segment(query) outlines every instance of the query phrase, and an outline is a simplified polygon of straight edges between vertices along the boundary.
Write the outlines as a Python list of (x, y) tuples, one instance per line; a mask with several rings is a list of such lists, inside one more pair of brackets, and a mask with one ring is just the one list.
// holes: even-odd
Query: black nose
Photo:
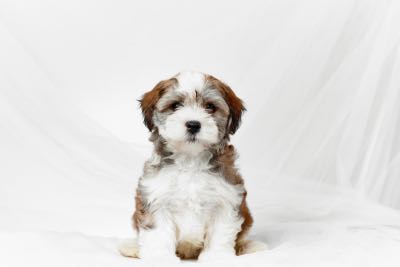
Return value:
[(190, 133), (194, 134), (199, 132), (201, 128), (201, 123), (198, 121), (194, 121), (195, 120), (191, 121), (187, 121), (185, 124), (187, 128), (187, 129)]

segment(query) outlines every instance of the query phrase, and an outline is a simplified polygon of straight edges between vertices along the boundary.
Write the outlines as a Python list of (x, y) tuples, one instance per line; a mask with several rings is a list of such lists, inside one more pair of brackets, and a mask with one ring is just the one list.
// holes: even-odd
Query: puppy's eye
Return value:
[(205, 106), (206, 110), (211, 113), (214, 113), (217, 109), (217, 107), (212, 103), (207, 103)]
[(174, 111), (175, 111), (180, 107), (183, 105), (179, 102), (177, 101), (175, 102), (173, 102), (170, 106), (170, 108)]

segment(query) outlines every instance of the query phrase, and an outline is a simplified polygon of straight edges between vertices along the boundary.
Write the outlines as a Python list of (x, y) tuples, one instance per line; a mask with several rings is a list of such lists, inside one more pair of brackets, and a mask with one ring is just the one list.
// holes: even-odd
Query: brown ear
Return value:
[(226, 84), (212, 76), (208, 76), (207, 79), (211, 83), (213, 87), (220, 91), (220, 92), (229, 106), (230, 113), (228, 121), (228, 134), (234, 134), (240, 126), (242, 114), (246, 111), (243, 102), (240, 98), (236, 96), (232, 89)]
[(166, 90), (171, 87), (175, 85), (177, 82), (176, 78), (172, 78), (170, 79), (161, 81), (150, 91), (144, 94), (140, 101), (139, 100), (145, 126), (151, 131), (152, 131), (154, 127), (153, 116), (156, 105), (159, 100)]

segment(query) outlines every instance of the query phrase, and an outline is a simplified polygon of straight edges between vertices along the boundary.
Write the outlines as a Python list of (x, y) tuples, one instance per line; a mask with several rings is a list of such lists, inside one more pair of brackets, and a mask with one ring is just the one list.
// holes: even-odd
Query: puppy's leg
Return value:
[(147, 229), (140, 228), (139, 233), (139, 257), (142, 259), (151, 261), (155, 260), (159, 260), (171, 262), (179, 262), (179, 258), (175, 255), (176, 247), (176, 229), (171, 217), (167, 214), (161, 211), (157, 211), (157, 212), (153, 214), (154, 223), (151, 228)]
[(206, 243), (203, 252), (200, 254), (199, 259), (201, 261), (205, 261), (227, 257), (231, 257), (235, 256), (235, 242), (237, 234), (241, 229), (241, 225), (243, 221), (243, 218), (238, 218), (237, 213), (232, 210), (228, 213), (223, 213), (218, 216), (213, 223), (209, 226), (207, 234)]

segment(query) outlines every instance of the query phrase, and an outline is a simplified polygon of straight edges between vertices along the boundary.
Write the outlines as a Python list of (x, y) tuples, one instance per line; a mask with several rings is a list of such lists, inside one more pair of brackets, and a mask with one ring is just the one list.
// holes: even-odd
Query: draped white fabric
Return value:
[(249, 201), (256, 221), (253, 236), (269, 243), (272, 250), (228, 261), (230, 265), (243, 264), (278, 266), (399, 266), (400, 232), (400, 36), (400, 2), (381, 0), (339, 0), (197, 1), (126, 1), (86, 0), (55, 1), (1, 0), (0, 9), (0, 264), (6, 266), (44, 265), (71, 266), (130, 266), (139, 262), (119, 257), (114, 249), (120, 238), (133, 236), (129, 221), (133, 206), (134, 189), (144, 161), (151, 149), (136, 100), (158, 81), (186, 69), (208, 72), (226, 81), (245, 102), (248, 110), (239, 131), (232, 139), (241, 155), (239, 162), (249, 193)]

